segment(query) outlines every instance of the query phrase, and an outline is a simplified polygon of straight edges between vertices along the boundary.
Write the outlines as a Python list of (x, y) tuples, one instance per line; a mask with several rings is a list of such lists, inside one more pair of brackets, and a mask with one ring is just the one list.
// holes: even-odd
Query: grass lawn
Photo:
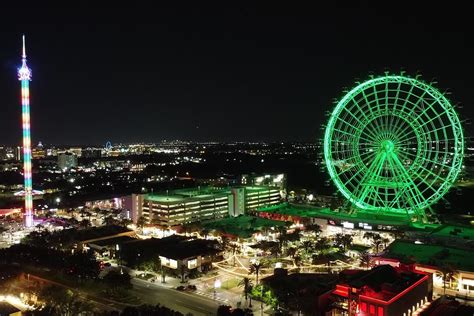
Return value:
[(234, 288), (237, 287), (240, 281), (240, 280), (236, 278), (231, 278), (233, 279), (230, 279), (223, 281), (221, 287), (226, 290), (229, 290)]

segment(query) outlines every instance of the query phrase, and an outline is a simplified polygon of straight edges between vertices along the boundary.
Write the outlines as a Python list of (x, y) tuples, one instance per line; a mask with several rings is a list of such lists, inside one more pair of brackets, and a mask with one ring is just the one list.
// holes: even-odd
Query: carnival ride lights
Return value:
[(426, 221), (425, 211), (442, 198), (452, 186), (462, 168), (464, 149), (463, 131), (457, 114), (447, 98), (430, 84), (402, 75), (385, 75), (360, 83), (346, 94), (337, 104), (330, 116), (324, 135), (324, 160), (331, 179), (343, 196), (355, 206), (355, 211), (364, 211), (381, 214), (388, 213), (405, 214), (413, 220)]
[(25, 38), (23, 34), (22, 59), (22, 66), (18, 70), (18, 78), (21, 82), (21, 92), (22, 114), (23, 144), (24, 177), (25, 205), (24, 222), (26, 227), (33, 227), (33, 202), (32, 175), (31, 152), (30, 118), (29, 82), (32, 74), (31, 71), (27, 65), (26, 59)]

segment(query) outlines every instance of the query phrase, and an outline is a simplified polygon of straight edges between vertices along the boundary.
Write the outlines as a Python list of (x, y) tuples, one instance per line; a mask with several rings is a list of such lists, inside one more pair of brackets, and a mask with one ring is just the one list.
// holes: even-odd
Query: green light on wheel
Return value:
[(458, 117), (449, 101), (434, 87), (416, 79), (396, 75), (381, 77), (369, 80), (358, 85), (351, 90), (339, 101), (331, 114), (324, 136), (324, 158), (330, 177), (342, 195), (360, 210), (378, 213), (405, 213), (416, 218), (424, 215), (424, 210), (438, 201), (451, 188), (461, 169), (464, 152), (463, 131)]

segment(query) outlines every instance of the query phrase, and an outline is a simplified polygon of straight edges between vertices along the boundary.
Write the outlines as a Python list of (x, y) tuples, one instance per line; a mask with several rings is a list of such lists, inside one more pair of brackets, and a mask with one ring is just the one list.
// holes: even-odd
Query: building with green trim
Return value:
[(155, 193), (137, 196), (136, 197), (138, 205), (135, 218), (144, 217), (148, 223), (152, 223), (164, 227), (171, 227), (188, 223), (205, 221), (240, 215), (263, 206), (272, 205), (280, 203), (281, 197), (279, 189), (274, 187), (260, 186), (241, 186), (237, 187), (198, 187), (168, 191), (164, 193)]

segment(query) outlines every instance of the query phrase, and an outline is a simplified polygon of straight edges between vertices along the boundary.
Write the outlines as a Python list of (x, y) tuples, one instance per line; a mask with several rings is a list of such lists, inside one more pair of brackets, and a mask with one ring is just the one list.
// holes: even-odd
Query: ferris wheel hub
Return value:
[(383, 140), (381, 143), (381, 149), (387, 153), (390, 153), (394, 151), (394, 145), (393, 141), (389, 140)]

